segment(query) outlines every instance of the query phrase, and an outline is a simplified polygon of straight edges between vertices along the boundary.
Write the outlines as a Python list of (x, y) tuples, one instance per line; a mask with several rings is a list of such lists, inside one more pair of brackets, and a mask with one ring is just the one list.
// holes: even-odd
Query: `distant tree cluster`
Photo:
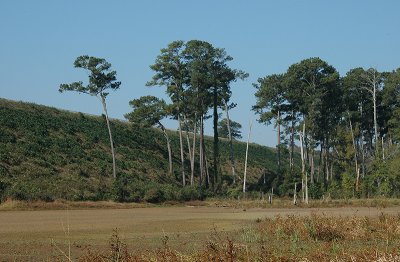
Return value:
[[(400, 80), (400, 70), (389, 72), (380, 72), (373, 68), (366, 69), (356, 68), (349, 71), (345, 76), (341, 77), (335, 68), (319, 58), (309, 58), (292, 65), (288, 69), (286, 73), (269, 75), (263, 78), (259, 78), (255, 85), (257, 102), (252, 109), (259, 115), (259, 121), (268, 124), (274, 123), (278, 130), (278, 152), (282, 150), (289, 151), (289, 167), (282, 167), (283, 173), (292, 174), (293, 183), (301, 181), (304, 201), (308, 201), (308, 183), (311, 183), (312, 195), (319, 195), (323, 192), (329, 191), (338, 195), (346, 191), (347, 196), (367, 195), (380, 192), (389, 185), (393, 185), (392, 181), (399, 178), (387, 173), (378, 175), (376, 168), (377, 163), (385, 162), (398, 147), (399, 140)], [(295, 171), (294, 161), (295, 141), (300, 145), (301, 165), (301, 177), (300, 181), (293, 178)], [(387, 189), (385, 195), (390, 195), (395, 191)]]
[[(157, 56), (155, 63), (149, 67), (156, 73), (146, 86), (163, 86), (171, 100), (171, 104), (160, 103), (157, 97), (142, 97), (131, 101), (134, 110), (125, 116), (131, 121), (138, 123), (146, 123), (156, 115), (158, 117), (151, 122), (161, 127), (160, 120), (165, 117), (169, 117), (178, 121), (178, 127), (180, 142), (180, 149), (182, 185), (186, 186), (186, 180), (190, 179), (190, 185), (194, 185), (195, 177), (196, 136), (199, 132), (198, 151), (199, 163), (198, 184), (218, 190), (221, 183), (219, 157), (219, 137), (222, 135), (231, 139), (240, 138), (238, 122), (230, 123), (228, 110), (235, 105), (230, 103), (231, 93), (231, 83), (247, 77), (247, 73), (230, 68), (228, 64), (233, 58), (226, 53), (224, 49), (215, 47), (204, 41), (193, 40), (188, 42), (178, 41), (171, 42), (166, 48), (161, 49), (161, 54)], [(210, 117), (213, 118), (214, 141), (213, 146), (212, 168), (210, 170), (204, 142), (204, 120)], [(227, 117), (222, 126), (218, 124), (219, 117), (218, 109), (225, 110)], [(190, 168), (184, 164), (189, 157)], [(149, 99), (153, 100), (152, 104), (142, 102)], [(233, 154), (231, 152), (231, 162), (234, 166)], [(170, 155), (170, 172), (172, 172), (172, 163)], [(232, 131), (230, 137), (228, 130), (231, 126)], [(190, 177), (185, 173), (190, 169)], [(212, 114), (208, 115), (211, 108)], [(185, 143), (187, 144), (185, 153)], [(225, 132), (220, 135), (219, 132)], [(185, 130), (185, 138), (183, 132)], [(166, 137), (168, 146), (168, 138)]]

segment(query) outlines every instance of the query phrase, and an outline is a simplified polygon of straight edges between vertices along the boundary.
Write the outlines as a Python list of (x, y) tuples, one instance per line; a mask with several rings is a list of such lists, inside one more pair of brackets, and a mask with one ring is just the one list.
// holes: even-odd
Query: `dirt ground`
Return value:
[(367, 207), (317, 208), (245, 209), (214, 207), (165, 207), (122, 209), (59, 210), (23, 211), (0, 211), (0, 261), (33, 261), (52, 260), (56, 256), (61, 257), (70, 253), (72, 257), (77, 257), (89, 250), (107, 250), (109, 246), (109, 241), (112, 234), (117, 228), (121, 240), (128, 245), (130, 250), (140, 249), (141, 250), (150, 249), (161, 246), (163, 237), (168, 236), (169, 244), (175, 248), (187, 251), (193, 250), (206, 240), (211, 231), (226, 232), (233, 231), (261, 219), (278, 215), (308, 215), (313, 213), (324, 214), (328, 216), (365, 216), (374, 217), (379, 216), (382, 212), (386, 214), (400, 214), (400, 207), (377, 208)]

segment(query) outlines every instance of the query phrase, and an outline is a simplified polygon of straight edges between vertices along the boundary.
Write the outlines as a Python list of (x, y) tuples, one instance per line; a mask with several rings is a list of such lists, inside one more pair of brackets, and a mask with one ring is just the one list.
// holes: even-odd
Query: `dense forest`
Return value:
[[(273, 74), (259, 79), (255, 85), (257, 102), (253, 109), (259, 116), (259, 121), (268, 124), (274, 123), (278, 130), (278, 156), (288, 151), (290, 164), (282, 172), (292, 174), (301, 174), (302, 189), (304, 187), (304, 200), (308, 202), (308, 191), (314, 199), (328, 191), (333, 197), (356, 197), (383, 196), (390, 197), (399, 195), (400, 165), (399, 142), (400, 136), (400, 69), (390, 72), (380, 72), (374, 68), (365, 69), (357, 68), (351, 70), (342, 78), (335, 68), (319, 58), (309, 58), (290, 66), (284, 74)], [(293, 148), (296, 142), (300, 145), (301, 165), (297, 168), (291, 159), (293, 155)]]
[[(276, 150), (234, 140), (242, 137), (240, 124), (229, 118), (229, 111), (237, 105), (231, 99), (231, 84), (248, 77), (247, 73), (229, 66), (233, 58), (222, 48), (216, 48), (206, 41), (192, 40), (187, 42), (175, 40), (162, 50), (150, 67), (155, 74), (145, 85), (163, 87), (170, 100), (169, 102), (154, 96), (145, 96), (129, 101), (133, 111), (124, 114), (128, 122), (108, 119), (106, 99), (110, 93), (120, 88), (116, 72), (106, 60), (85, 55), (77, 58), (73, 66), (87, 71), (89, 77), (87, 86), (81, 81), (59, 85), (59, 92), (74, 91), (98, 97), (103, 107), (103, 117), (88, 116), (80, 113), (72, 113), (36, 105), (1, 100), (1, 121), (0, 189), (2, 198), (50, 200), (60, 198), (85, 200), (114, 199), (118, 201), (150, 201), (201, 199), (208, 196), (237, 197), (243, 193), (247, 196), (259, 196), (261, 192), (291, 197), (298, 194), (306, 204), (310, 198), (317, 199), (324, 197), (342, 198), (382, 196), (391, 197), (400, 195), (400, 69), (389, 72), (380, 72), (374, 68), (354, 68), (341, 77), (335, 68), (319, 58), (309, 58), (289, 66), (285, 73), (268, 75), (253, 83), (257, 103), (252, 107), (260, 123), (274, 124), (278, 132)], [(166, 130), (162, 122), (166, 118), (178, 121), (178, 131)], [(204, 122), (212, 118), (213, 136), (208, 138), (204, 133)]]

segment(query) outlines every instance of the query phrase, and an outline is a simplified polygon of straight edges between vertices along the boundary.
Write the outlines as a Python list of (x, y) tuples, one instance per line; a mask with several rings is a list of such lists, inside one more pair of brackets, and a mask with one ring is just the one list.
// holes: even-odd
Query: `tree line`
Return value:
[[(325, 192), (331, 185), (347, 179), (353, 196), (362, 193), (367, 194), (373, 191), (367, 186), (378, 188), (385, 184), (391, 186), (389, 178), (384, 176), (372, 178), (373, 173), (377, 173), (376, 165), (397, 153), (400, 130), (399, 122), (400, 104), (400, 69), (389, 72), (380, 72), (375, 68), (359, 68), (351, 69), (345, 76), (341, 77), (335, 68), (319, 58), (308, 58), (290, 66), (285, 73), (269, 75), (259, 79), (255, 85), (257, 102), (253, 109), (259, 116), (259, 121), (268, 124), (274, 123), (278, 130), (278, 165), (281, 151), (288, 151), (290, 163), (284, 172), (288, 173), (295, 172), (293, 157), (296, 144), (300, 146), (301, 162), (301, 179), (304, 200), (308, 202), (308, 183), (320, 185)], [(388, 189), (386, 195), (391, 194)]]
[[(342, 77), (335, 68), (319, 58), (308, 58), (290, 66), (285, 73), (268, 75), (259, 79), (254, 85), (257, 102), (252, 108), (259, 117), (258, 121), (267, 124), (274, 124), (277, 129), (277, 162), (279, 169), (275, 183), (276, 191), (282, 195), (296, 193), (297, 183), (301, 183), (301, 190), (304, 202), (308, 202), (309, 189), (312, 197), (318, 197), (339, 183), (346, 181), (353, 196), (372, 192), (367, 188), (373, 185), (379, 186), (388, 182), (384, 177), (368, 180), (369, 175), (379, 163), (396, 155), (400, 136), (399, 103), (400, 69), (390, 72), (380, 72), (374, 68), (354, 68)], [(244, 179), (235, 172), (235, 159), (232, 148), (232, 140), (241, 137), (239, 124), (229, 119), (229, 111), (237, 105), (231, 101), (231, 83), (248, 78), (248, 73), (229, 67), (229, 62), (234, 59), (222, 48), (217, 48), (205, 41), (192, 40), (187, 42), (175, 40), (162, 50), (150, 67), (154, 73), (153, 77), (145, 84), (150, 87), (159, 86), (164, 88), (170, 99), (170, 103), (153, 96), (146, 96), (134, 99), (129, 102), (133, 110), (125, 115), (128, 120), (144, 127), (158, 126), (162, 131), (165, 138), (169, 161), (169, 174), (174, 173), (170, 140), (168, 133), (160, 120), (166, 118), (177, 119), (179, 136), (181, 184), (194, 186), (197, 181), (199, 187), (211, 188), (215, 192), (221, 189), (223, 172), (219, 162), (219, 137), (226, 136), (230, 142), (231, 186), (237, 185), (237, 180)], [(116, 176), (114, 145), (106, 107), (106, 98), (110, 90), (117, 90), (121, 83), (116, 80), (116, 72), (111, 70), (111, 64), (101, 58), (82, 56), (77, 58), (74, 64), (76, 68), (83, 68), (89, 71), (89, 82), (86, 86), (81, 82), (60, 85), (59, 91), (77, 91), (98, 97), (102, 103), (107, 122), (113, 161), (113, 176)], [(212, 157), (206, 155), (204, 140), (204, 121), (211, 117), (213, 121), (213, 144)], [(299, 153), (301, 161), (296, 161), (295, 155)], [(221, 121), (221, 111), (225, 115)]]

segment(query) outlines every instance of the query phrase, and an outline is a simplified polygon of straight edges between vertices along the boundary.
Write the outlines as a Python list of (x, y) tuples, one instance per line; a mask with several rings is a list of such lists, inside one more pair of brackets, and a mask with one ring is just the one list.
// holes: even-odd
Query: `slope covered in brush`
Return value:
[[(112, 177), (112, 159), (109, 150), (108, 136), (104, 117), (71, 112), (34, 104), (0, 99), (0, 187), (2, 199), (8, 198), (21, 199), (39, 199), (50, 200), (55, 199), (88, 200), (111, 199), (132, 201), (165, 199), (200, 198), (203, 193), (194, 186), (180, 189), (179, 139), (175, 131), (169, 131), (172, 142), (174, 169), (173, 175), (168, 175), (168, 155), (164, 137), (160, 130), (154, 128), (142, 129), (132, 124), (117, 120), (112, 120), (112, 130), (115, 137), (115, 143), (118, 175), (116, 181)], [(276, 169), (274, 150), (263, 146), (251, 144), (249, 151), (249, 188), (254, 188), (264, 178), (263, 174), (267, 172), (267, 182), (272, 183)], [(220, 190), (220, 195), (240, 189), (239, 184), (233, 185), (231, 181), (228, 141), (221, 140), (221, 166), (224, 176), (224, 182)], [(242, 176), (246, 144), (241, 142), (234, 142), (234, 149), (237, 165), (238, 175)], [(210, 138), (205, 141), (209, 159), (211, 156), (212, 142)], [(190, 169), (188, 160), (187, 166), (188, 174)]]

